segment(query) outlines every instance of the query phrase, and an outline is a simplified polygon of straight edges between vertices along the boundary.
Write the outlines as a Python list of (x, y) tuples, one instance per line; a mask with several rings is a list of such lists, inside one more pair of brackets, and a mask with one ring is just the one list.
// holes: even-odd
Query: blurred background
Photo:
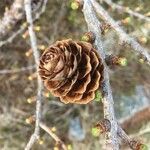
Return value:
[[(24, 148), (34, 130), (34, 124), (28, 124), (27, 118), (35, 114), (35, 99), (37, 88), (35, 66), (29, 39), (28, 31), (25, 30), (10, 43), (4, 44), (0, 47), (0, 150), (20, 150)], [(109, 30), (103, 37), (104, 46), (107, 53), (116, 55), (127, 58), (127, 65), (123, 67), (114, 67), (110, 69), (110, 77), (114, 100), (115, 113), (119, 121), (129, 136), (143, 141), (145, 144), (150, 146), (150, 68), (140, 57), (134, 53), (130, 47), (125, 44), (123, 45), (119, 42), (117, 34), (113, 30)], [(98, 150), (102, 149), (105, 142), (104, 134), (98, 137), (93, 136), (91, 132), (92, 126), (103, 118), (103, 110), (101, 101), (95, 100), (86, 105), (64, 104), (54, 97), (45, 89), (43, 90), (42, 107), (42, 121), (48, 126), (63, 140), (68, 147), (69, 150)], [(49, 45), (58, 40), (69, 38), (76, 40), (80, 40), (83, 33), (87, 31), (87, 27), (81, 10), (75, 10), (70, 7), (71, 0), (49, 0), (46, 6), (46, 11), (34, 23), (34, 27), (37, 37), (38, 46), (40, 53)], [(128, 34), (132, 36), (144, 47), (150, 48), (150, 23), (144, 21), (112, 8), (102, 0), (100, 2), (113, 18), (117, 20)], [(128, 1), (122, 0), (115, 0), (114, 2), (129, 8), (136, 12), (150, 16), (150, 0), (132, 0)], [(34, 145), (33, 150), (41, 150), (54, 149), (56, 142), (45, 132), (41, 130), (41, 139)], [(0, 1), (0, 18), (2, 18), (6, 9), (9, 9), (13, 1), (9, 0)], [(25, 19), (21, 19), (7, 35), (0, 39), (0, 40), (4, 41), (13, 34), (17, 32), (25, 21)], [(21, 68), (30, 66), (32, 68), (22, 71), (17, 71)], [(127, 145), (122, 144), (121, 150), (128, 150)]]

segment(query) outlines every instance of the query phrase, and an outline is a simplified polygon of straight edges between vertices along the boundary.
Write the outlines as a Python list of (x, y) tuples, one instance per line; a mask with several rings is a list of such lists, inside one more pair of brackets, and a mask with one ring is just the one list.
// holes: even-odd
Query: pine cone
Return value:
[(84, 42), (76, 42), (70, 39), (67, 40), (57, 41), (57, 42), (46, 49), (42, 55), (40, 61), (39, 70), (39, 74), (43, 80), (45, 85), (50, 92), (56, 97), (59, 97), (62, 102), (67, 103), (71, 103), (86, 104), (95, 98), (95, 91), (100, 87), (102, 79), (103, 79), (103, 67), (101, 59), (96, 51), (92, 46), (90, 43)]

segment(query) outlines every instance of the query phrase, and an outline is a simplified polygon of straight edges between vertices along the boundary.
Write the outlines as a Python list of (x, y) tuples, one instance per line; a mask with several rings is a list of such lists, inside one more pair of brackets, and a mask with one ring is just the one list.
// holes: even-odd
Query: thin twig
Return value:
[(141, 130), (137, 133), (131, 134), (130, 137), (133, 138), (141, 136), (145, 134), (149, 134), (150, 132), (150, 124), (147, 125), (149, 126), (145, 128), (144, 126), (144, 129), (139, 129)]
[(4, 17), (3, 17), (1, 21), (0, 19), (0, 38), (4, 37), (16, 24), (21, 18), (22, 20), (22, 18), (24, 14), (23, 0), (15, 0), (10, 9), (11, 10), (6, 10), (5, 14), (4, 12)]
[(104, 2), (105, 2), (111, 7), (114, 9), (116, 9), (122, 12), (124, 12), (130, 14), (132, 16), (134, 16), (142, 20), (144, 20), (150, 22), (150, 18), (145, 16), (141, 14), (131, 10), (130, 8), (122, 6), (118, 4), (114, 3), (110, 0), (104, 0)]
[[(38, 89), (37, 93), (36, 108), (36, 117), (35, 128), (34, 132), (31, 137), (25, 148), (25, 150), (30, 150), (33, 145), (39, 137), (40, 124), (41, 116), (41, 106), (42, 90), (42, 83), (41, 79), (38, 74), (37, 79)], [(30, 37), (31, 47), (32, 48), (35, 61), (37, 70), (38, 70), (39, 60), (39, 53), (37, 47), (37, 41), (35, 33), (33, 29), (33, 24), (32, 13), (31, 4), (31, 0), (25, 0), (24, 3), (26, 15), (26, 18), (29, 25), (28, 28)]]
[(52, 132), (50, 128), (45, 125), (45, 124), (40, 122), (40, 127), (48, 133), (56, 142), (60, 144), (63, 149), (63, 150), (67, 150), (67, 148), (63, 141), (53, 132)]
[(106, 22), (110, 24), (112, 28), (116, 31), (119, 36), (121, 40), (122, 41), (123, 41), (130, 45), (133, 49), (134, 50), (138, 53), (142, 55), (143, 55), (143, 56), (147, 61), (150, 66), (150, 56), (147, 49), (143, 47), (133, 38), (128, 35), (116, 22), (108, 13), (103, 7), (99, 5), (99, 3), (94, 0), (92, 0), (92, 3), (97, 13), (101, 15)]
[(17, 69), (8, 69), (0, 70), (0, 75), (11, 74), (23, 72), (30, 70), (32, 70), (36, 68), (36, 66), (35, 65), (31, 65), (31, 66), (24, 67)]
[(120, 126), (121, 125), (118, 125), (118, 129), (117, 133), (118, 135), (122, 140), (122, 141), (128, 145), (130, 145), (130, 138), (129, 137), (125, 132)]
[(143, 125), (142, 124), (143, 122), (147, 120), (150, 120), (150, 106), (144, 106), (144, 107), (140, 109), (136, 112), (130, 115), (130, 117), (128, 117), (122, 120), (122, 122), (120, 122), (123, 129), (127, 130), (128, 128), (133, 129), (131, 128), (135, 128), (135, 124)]
[[(21, 25), (19, 30), (18, 30), (5, 40), (4, 41), (0, 41), (0, 47), (1, 47), (6, 44), (9, 43), (10, 43), (20, 34), (24, 32), (27, 27), (26, 25)], [(33, 21), (37, 21), (35, 20), (39, 19), (40, 16), (44, 13), (46, 8), (47, 0), (44, 0), (42, 7), (40, 11), (36, 11), (36, 13), (34, 17), (33, 16)]]
[(1, 47), (6, 44), (9, 43), (11, 43), (16, 36), (17, 38), (17, 35), (21, 34), (26, 28), (26, 26), (21, 25), (20, 29), (18, 30), (5, 40), (4, 41), (0, 41), (0, 47)]
[(109, 120), (111, 124), (111, 128), (110, 132), (107, 133), (107, 148), (108, 150), (110, 149), (117, 150), (119, 149), (119, 145), (117, 137), (117, 124), (114, 112), (112, 92), (110, 87), (109, 78), (108, 69), (106, 65), (104, 59), (105, 61), (105, 53), (102, 44), (101, 37), (100, 23), (95, 14), (94, 9), (93, 9), (91, 0), (84, 0), (84, 4), (83, 9), (84, 16), (88, 26), (88, 30), (93, 32), (94, 33), (96, 38), (94, 43), (99, 53), (102, 58), (102, 59), (104, 66), (104, 80), (102, 88), (104, 93), (103, 103), (104, 107), (104, 118)]
[(35, 17), (34, 16), (33, 21), (37, 20), (45, 11), (46, 9), (46, 5), (48, 1), (49, 0), (44, 0), (43, 3), (41, 10), (38, 12), (36, 12)]

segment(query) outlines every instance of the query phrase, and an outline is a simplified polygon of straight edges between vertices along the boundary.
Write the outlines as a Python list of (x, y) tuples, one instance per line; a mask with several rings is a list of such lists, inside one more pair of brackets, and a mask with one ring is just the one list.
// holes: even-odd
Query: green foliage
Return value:
[(144, 144), (143, 143), (140, 147), (140, 150), (149, 150), (148, 146)]
[(91, 134), (95, 137), (99, 137), (99, 136), (101, 132), (100, 128), (94, 127), (91, 129)]
[(48, 93), (47, 98), (49, 99), (47, 100), (52, 100), (54, 98), (52, 94), (49, 92)]
[(95, 94), (95, 96), (94, 100), (98, 102), (100, 102), (102, 99), (102, 94), (98, 89)]
[(78, 3), (74, 1), (74, 2), (71, 3), (71, 7), (73, 10), (77, 10), (79, 7), (79, 3)]
[(121, 66), (127, 66), (127, 59), (125, 58), (120, 58), (119, 63)]
[(82, 41), (88, 42), (89, 41), (89, 37), (87, 35), (83, 35), (81, 38), (81, 42)]

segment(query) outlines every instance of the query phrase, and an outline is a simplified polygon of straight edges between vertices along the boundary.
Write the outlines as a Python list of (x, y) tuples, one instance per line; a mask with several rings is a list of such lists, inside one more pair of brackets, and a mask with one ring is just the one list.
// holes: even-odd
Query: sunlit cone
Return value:
[(86, 104), (94, 99), (96, 90), (99, 88), (103, 79), (103, 65), (101, 61), (101, 59), (97, 52), (92, 46), (90, 43), (84, 42), (76, 42), (70, 39), (66, 40), (58, 41), (57, 42), (46, 49), (42, 55), (40, 59), (39, 72), (39, 74), (43, 80), (46, 87), (55, 97), (59, 97), (61, 101), (65, 103), (69, 103)]

